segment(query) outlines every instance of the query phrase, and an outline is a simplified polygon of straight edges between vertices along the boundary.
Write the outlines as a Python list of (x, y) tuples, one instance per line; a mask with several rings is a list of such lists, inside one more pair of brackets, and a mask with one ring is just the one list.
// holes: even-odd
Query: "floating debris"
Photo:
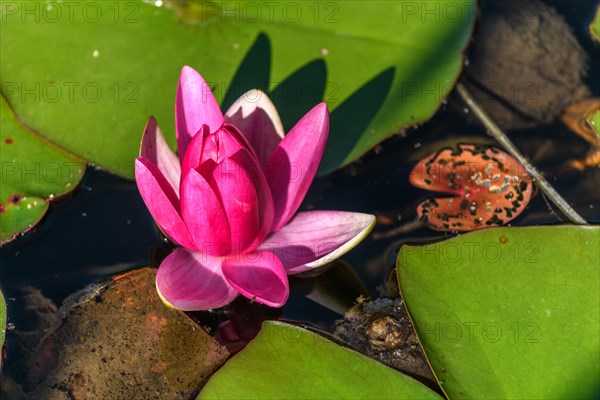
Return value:
[(413, 169), (410, 176), (410, 183), (422, 189), (452, 194), (456, 197), (428, 199), (418, 206), (417, 213), (432, 229), (444, 231), (466, 231), (505, 224), (518, 216), (528, 204), (532, 193), (532, 179), (520, 164), (508, 154), (492, 146), (460, 145), (456, 149), (446, 148), (420, 161)]

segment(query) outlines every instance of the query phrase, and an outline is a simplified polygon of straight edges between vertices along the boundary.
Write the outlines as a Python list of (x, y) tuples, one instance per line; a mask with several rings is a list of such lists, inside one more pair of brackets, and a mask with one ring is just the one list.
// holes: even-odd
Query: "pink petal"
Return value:
[(157, 166), (148, 159), (143, 157), (137, 157), (135, 164), (135, 173), (137, 186), (142, 198), (151, 214), (156, 222), (167, 236), (180, 245), (190, 248), (194, 247), (193, 242), (183, 221), (179, 209), (179, 200), (171, 185), (163, 175)]
[(190, 142), (183, 160), (182, 172), (184, 176), (189, 169), (198, 169), (204, 176), (206, 171), (201, 171), (197, 168), (202, 164), (209, 160), (216, 162), (220, 162), (226, 157), (242, 149), (250, 151), (255, 159), (257, 157), (242, 134), (234, 126), (224, 123), (223, 127), (219, 128), (216, 132), (210, 133), (207, 125), (203, 125), (201, 129)]
[[(265, 237), (272, 223), (273, 213), (273, 203), (267, 183), (257, 162), (246, 149), (239, 149), (236, 153), (230, 154), (219, 163), (212, 173), (212, 178), (209, 182), (213, 188), (218, 193), (230, 227), (232, 252), (237, 253), (251, 251), (259, 245)], [(224, 143), (223, 148), (228, 147)]]
[(251, 253), (241, 254), (228, 258), (223, 262), (222, 269), (224, 275), (228, 282), (245, 297), (271, 307), (280, 307), (284, 305), (289, 296), (289, 285), (285, 269), (276, 255), (268, 251), (260, 251)]
[(196, 169), (200, 164), (202, 160), (203, 152), (203, 148), (206, 140), (209, 135), (209, 129), (207, 125), (203, 125), (202, 127), (192, 139), (189, 143), (187, 148), (185, 154), (180, 154), (180, 158), (183, 160), (181, 169), (184, 177), (190, 169)]
[[(248, 150), (257, 161), (258, 159), (257, 154), (252, 146), (248, 140), (242, 132), (238, 128), (233, 125), (228, 123), (223, 123), (223, 127), (240, 145)], [(263, 165), (259, 163), (259, 165)]]
[(242, 95), (229, 109), (225, 114), (225, 121), (234, 125), (243, 133), (257, 154), (261, 166), (267, 161), (275, 148), (284, 136), (284, 129), (278, 113), (274, 105), (265, 93), (259, 90), (253, 89)]
[(224, 120), (222, 113), (216, 100), (210, 88), (200, 74), (192, 68), (188, 66), (184, 66), (181, 72), (176, 96), (175, 117), (179, 157), (184, 154), (191, 139), (200, 129), (205, 124), (209, 126), (210, 132), (214, 132), (222, 126)]
[(278, 230), (285, 225), (296, 212), (305, 196), (316, 173), (324, 150), (329, 128), (329, 117), (326, 103), (320, 103), (310, 111), (296, 124), (275, 149), (265, 166), (265, 171), (271, 190), (275, 206), (275, 214), (272, 231)]
[(221, 268), (221, 258), (182, 248), (178, 248), (167, 257), (161, 264), (158, 270), (156, 278), (157, 291), (162, 300), (169, 306), (186, 311), (215, 309), (224, 306), (232, 301), (239, 294), (224, 278)]
[(295, 274), (324, 265), (338, 258), (353, 248), (369, 234), (375, 224), (375, 219), (373, 215), (358, 213), (338, 211), (311, 211), (298, 213), (284, 228), (271, 234), (258, 249), (269, 250), (276, 254), (283, 264), (288, 274)]
[(179, 190), (181, 174), (180, 162), (178, 158), (168, 145), (154, 117), (150, 117), (147, 122), (144, 130), (140, 150), (140, 156), (148, 159), (155, 164), (172, 187), (177, 196), (179, 195)]
[(181, 193), (181, 206), (183, 219), (198, 250), (210, 255), (217, 256), (228, 254), (230, 251), (230, 230), (225, 212), (217, 196), (209, 184), (203, 176), (195, 170), (191, 169), (184, 178), (182, 182)]

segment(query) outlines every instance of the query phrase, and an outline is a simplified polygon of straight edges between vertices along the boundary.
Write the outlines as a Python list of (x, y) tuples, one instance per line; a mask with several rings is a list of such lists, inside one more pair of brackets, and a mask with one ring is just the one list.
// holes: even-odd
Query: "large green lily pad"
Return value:
[[(2, 57), (0, 61), (2, 91), (21, 118), (41, 134), (74, 153), (118, 174), (131, 177), (143, 127), (148, 116), (154, 114), (174, 146), (173, 106), (178, 76), (183, 65), (193, 65), (211, 84), (225, 108), (250, 87), (263, 88), (270, 92), (282, 113), (284, 125), (288, 128), (321, 99), (327, 101), (332, 112), (331, 135), (321, 167), (326, 172), (357, 158), (385, 138), (430, 117), (452, 87), (461, 70), (462, 54), (475, 20), (476, 1), (450, 0), (423, 2), (399, 0), (366, 2), (246, 2), (234, 1), (212, 2), (159, 2), (163, 7), (140, 1), (116, 2), (80, 1), (74, 3), (49, 1), (12, 2), (2, 0)], [(175, 13), (163, 5), (176, 7)]]
[(338, 345), (305, 329), (279, 322), (267, 321), (257, 337), (243, 350), (235, 356), (211, 378), (197, 399), (369, 399), (442, 399), (438, 395), (413, 379), (363, 355)]
[(82, 178), (84, 171), (85, 162), (75, 158), (37, 135), (19, 121), (13, 113), (4, 97), (0, 98), (0, 165), (1, 169), (0, 182), (0, 245), (13, 239), (20, 233), (25, 232), (33, 227), (45, 215), (50, 200), (66, 194), (74, 189)]
[(425, 246), (403, 246), (398, 256), (397, 265), (400, 288), (420, 340), (442, 388), (451, 399), (473, 398), (478, 399), (591, 399), (598, 389), (600, 338), (600, 227), (548, 226), (536, 227), (487, 229)]

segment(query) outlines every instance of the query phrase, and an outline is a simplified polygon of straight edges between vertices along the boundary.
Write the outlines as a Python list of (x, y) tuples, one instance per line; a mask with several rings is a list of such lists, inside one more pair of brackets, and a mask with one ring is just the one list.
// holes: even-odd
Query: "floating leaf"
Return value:
[(478, 231), (426, 246), (403, 246), (398, 254), (397, 269), (400, 288), (421, 343), (442, 388), (451, 399), (588, 399), (597, 397), (600, 363), (598, 357), (600, 350), (600, 227), (546, 226), (547, 227), (497, 228)]
[(406, 0), (389, 2), (275, 2), (248, 3), (236, 1), (184, 3), (185, 23), (178, 21), (171, 10), (141, 1), (103, 2), (90, 0), (71, 3), (39, 1), (2, 3), (1, 68), (1, 88), (18, 115), (34, 129), (64, 148), (117, 174), (133, 178), (133, 162), (138, 152), (140, 134), (149, 115), (154, 114), (173, 146), (173, 108), (177, 78), (183, 64), (193, 66), (209, 80), (224, 109), (249, 88), (256, 87), (270, 92), (287, 128), (295, 124), (301, 115), (324, 98), (332, 110), (331, 131), (321, 170), (330, 171), (357, 158), (384, 139), (432, 116), (451, 89), (462, 68), (462, 55), (475, 21), (476, 1), (446, 0), (429, 4)]
[(38, 136), (19, 121), (13, 113), (4, 97), (0, 98), (0, 162), (1, 168), (0, 183), (0, 245), (13, 239), (20, 233), (26, 232), (39, 222), (48, 209), (49, 200), (65, 195), (74, 189), (82, 179), (85, 163), (66, 153)]
[(417, 211), (419, 217), (424, 219), (432, 229), (446, 231), (466, 231), (504, 224), (514, 219), (522, 212), (529, 202), (532, 190), (532, 179), (517, 161), (505, 152), (490, 146), (458, 145), (456, 149), (443, 149), (420, 161), (411, 171), (410, 182), (416, 187), (439, 192), (453, 194), (454, 197), (429, 199), (420, 204)]
[(359, 399), (441, 399), (438, 395), (413, 379), (363, 355), (342, 347), (316, 334), (301, 328), (279, 322), (266, 321), (258, 336), (243, 350), (235, 356), (211, 378), (202, 391), (198, 399), (279, 399), (283, 398), (296, 399), (313, 399), (317, 398), (338, 399), (354, 398)]

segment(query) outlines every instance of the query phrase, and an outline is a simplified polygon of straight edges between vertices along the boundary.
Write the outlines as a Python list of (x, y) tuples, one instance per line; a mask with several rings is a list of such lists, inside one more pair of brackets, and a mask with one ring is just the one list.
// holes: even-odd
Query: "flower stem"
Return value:
[(536, 181), (540, 188), (546, 195), (562, 212), (567, 217), (575, 224), (583, 225), (587, 224), (586, 220), (579, 215), (553, 187), (537, 170), (517, 148), (504, 132), (500, 129), (483, 109), (471, 96), (462, 83), (457, 83), (456, 88), (459, 94), (475, 115), (485, 127), (489, 135), (493, 137), (504, 149), (522, 164), (525, 169), (532, 177)]

